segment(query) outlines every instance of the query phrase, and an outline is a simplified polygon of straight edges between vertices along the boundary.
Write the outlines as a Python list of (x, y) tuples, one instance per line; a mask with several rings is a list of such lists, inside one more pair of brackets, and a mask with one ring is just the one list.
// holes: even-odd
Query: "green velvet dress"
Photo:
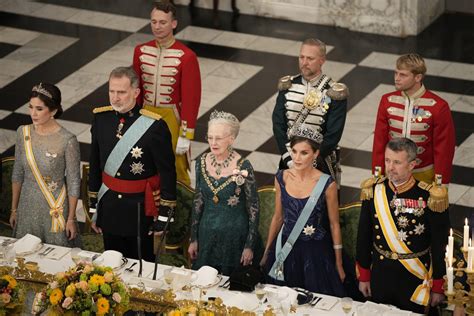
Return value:
[(238, 163), (238, 168), (242, 171), (246, 170), (248, 174), (241, 177), (242, 183), (232, 176), (215, 179), (208, 174), (205, 161), (206, 153), (196, 159), (196, 192), (193, 205), (191, 233), (191, 242), (198, 241), (198, 255), (196, 260), (193, 264), (193, 269), (198, 269), (204, 265), (212, 266), (224, 275), (230, 275), (233, 270), (240, 265), (240, 260), (244, 248), (251, 248), (254, 253), (253, 264), (257, 263), (260, 258), (262, 247), (260, 237), (258, 233), (259, 215), (259, 204), (253, 168), (248, 160), (241, 158)]

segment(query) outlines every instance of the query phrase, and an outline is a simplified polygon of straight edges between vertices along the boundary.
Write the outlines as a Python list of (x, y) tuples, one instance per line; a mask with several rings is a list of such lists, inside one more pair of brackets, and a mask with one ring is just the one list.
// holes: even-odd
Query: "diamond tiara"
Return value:
[(317, 143), (317, 144), (321, 144), (323, 140), (323, 135), (317, 131), (314, 130), (308, 127), (302, 126), (300, 126), (289, 136), (292, 137), (296, 136), (305, 138), (313, 141)]
[(210, 117), (210, 121), (212, 120), (219, 119), (223, 119), (225, 120), (234, 122), (239, 123), (239, 121), (236, 117), (236, 116), (230, 113), (222, 111), (215, 110), (211, 113)]
[(42, 87), (42, 83), (40, 83), (40, 84), (33, 87), (32, 90), (33, 91), (43, 95), (51, 99), (52, 99), (52, 97), (51, 93)]

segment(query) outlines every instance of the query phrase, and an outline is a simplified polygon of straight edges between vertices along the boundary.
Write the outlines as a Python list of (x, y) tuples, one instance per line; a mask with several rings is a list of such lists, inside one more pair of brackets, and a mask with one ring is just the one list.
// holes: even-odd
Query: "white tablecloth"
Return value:
[[(75, 265), (66, 247), (52, 246), (56, 249), (46, 256), (41, 256), (38, 254), (51, 245), (45, 245), (40, 250), (35, 253), (25, 256), (25, 261), (34, 261), (38, 262), (39, 270), (46, 273), (53, 274), (65, 271)], [(211, 288), (207, 289), (203, 299), (207, 301), (207, 297), (220, 297), (227, 306), (235, 306), (242, 309), (254, 308), (258, 306), (258, 301), (255, 294), (234, 291), (230, 291), (218, 286), (225, 282), (229, 277), (223, 276), (220, 282)], [(313, 307), (304, 305), (297, 307), (296, 314), (290, 315), (322, 315), (341, 316), (348, 315), (343, 313), (339, 299), (337, 299), (337, 303), (329, 310), (323, 310)], [(134, 259), (129, 259), (127, 263), (121, 268), (116, 270), (125, 283), (129, 283), (132, 278), (137, 277), (139, 264), (135, 265), (132, 273), (125, 271), (125, 268), (129, 267), (132, 263), (138, 261)], [(142, 278), (151, 279), (154, 271), (154, 263), (143, 261), (143, 265)], [(157, 280), (163, 280), (163, 273), (165, 269), (170, 268), (169, 266), (158, 264)], [(192, 293), (186, 292), (177, 292), (177, 299), (193, 299)], [(416, 315), (416, 314), (402, 311), (392, 308), (393, 314), (387, 313), (379, 316), (390, 315)], [(49, 257), (54, 257), (54, 252), (64, 252), (65, 254), (61, 259), (52, 259)], [(352, 311), (350, 315), (358, 309), (356, 308), (364, 303), (354, 302)], [(333, 297), (321, 294), (316, 294), (324, 300), (328, 298), (330, 301)], [(0, 236), (0, 244), (4, 241), (6, 237)]]

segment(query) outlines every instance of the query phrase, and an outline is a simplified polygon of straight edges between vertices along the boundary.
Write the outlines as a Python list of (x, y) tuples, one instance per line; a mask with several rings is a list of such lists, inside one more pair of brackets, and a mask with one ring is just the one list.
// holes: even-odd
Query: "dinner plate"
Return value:
[(27, 251), (22, 252), (18, 252), (17, 251), (16, 256), (24, 256), (33, 254), (37, 252), (43, 247), (43, 243), (39, 243), (34, 249)]
[(213, 287), (220, 283), (222, 279), (222, 275), (217, 275), (214, 281), (209, 284), (205, 285), (195, 285), (194, 282), (198, 281), (197, 280), (193, 282), (193, 285), (194, 285), (201, 288), (206, 289)]

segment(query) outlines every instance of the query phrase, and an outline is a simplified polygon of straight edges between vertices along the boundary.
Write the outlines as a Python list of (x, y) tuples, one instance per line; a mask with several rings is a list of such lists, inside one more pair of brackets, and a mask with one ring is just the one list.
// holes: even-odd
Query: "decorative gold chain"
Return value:
[[(219, 192), (232, 182), (233, 182), (233, 177), (229, 175), (229, 179), (228, 179), (216, 188), (217, 187), (214, 187), (209, 177), (206, 172), (205, 165), (205, 161), (206, 155), (202, 155), (201, 158), (201, 171), (204, 178), (208, 186), (213, 193), (214, 194), (213, 199), (213, 201), (216, 205), (219, 201), (219, 199), (217, 195), (218, 193)], [(243, 161), (239, 162), (237, 167), (240, 169), (241, 166)]]

